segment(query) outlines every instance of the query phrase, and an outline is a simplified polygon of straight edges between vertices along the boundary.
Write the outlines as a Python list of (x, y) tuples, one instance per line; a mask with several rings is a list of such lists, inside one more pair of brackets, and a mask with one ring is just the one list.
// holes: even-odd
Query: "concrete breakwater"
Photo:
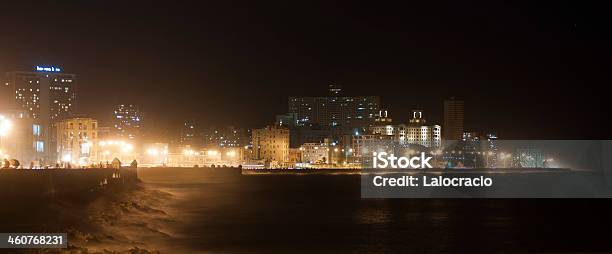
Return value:
[(117, 189), (126, 188), (134, 185), (139, 182), (136, 169), (121, 169), (101, 168), (99, 169), (54, 169), (42, 170), (4, 169), (0, 170), (0, 197), (4, 200), (32, 200), (32, 199), (75, 194), (80, 195), (110, 189)]

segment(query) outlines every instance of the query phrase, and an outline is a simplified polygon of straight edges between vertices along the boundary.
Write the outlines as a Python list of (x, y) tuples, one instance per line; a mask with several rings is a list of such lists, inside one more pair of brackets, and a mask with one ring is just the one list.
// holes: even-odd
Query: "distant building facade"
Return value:
[(6, 73), (6, 79), (1, 92), (2, 96), (1, 100), (5, 100), (9, 102), (7, 106), (12, 108), (25, 110), (32, 118), (52, 121), (61, 120), (70, 117), (74, 112), (76, 107), (77, 85), (77, 79), (75, 74), (59, 73), (61, 69), (53, 67), (53, 71), (45, 71), (46, 69), (38, 66), (38, 71), (14, 71)]
[(98, 161), (98, 147), (99, 143), (98, 132), (98, 122), (96, 119), (88, 118), (69, 118), (56, 123), (55, 126), (57, 141), (57, 149), (58, 161), (67, 162), (75, 164), (87, 165)]
[(188, 146), (196, 148), (200, 147), (203, 143), (202, 142), (202, 137), (199, 129), (197, 125), (194, 121), (185, 121), (181, 127), (180, 136), (179, 141), (181, 145)]
[[(412, 144), (427, 147), (437, 148), (441, 146), (442, 137), (441, 136), (441, 131), (442, 127), (439, 125), (427, 125), (422, 110), (413, 110), (408, 124), (390, 125), (392, 124), (374, 125), (369, 128), (371, 134), (375, 135), (388, 136), (385, 139), (391, 138), (399, 144), (404, 145)], [(379, 123), (389, 123), (390, 121), (379, 121)]]
[(446, 167), (456, 167), (479, 168), (494, 168), (498, 167), (498, 144), (497, 135), (492, 133), (481, 135), (476, 132), (464, 132), (460, 141), (450, 141), (444, 145), (448, 145), (444, 153), (443, 158), (446, 162)]
[(304, 143), (299, 149), (302, 155), (302, 162), (307, 163), (316, 164), (329, 163), (329, 144), (321, 143)]
[(29, 119), (39, 127), (40, 133), (38, 146), (43, 145), (44, 154), (38, 154), (47, 159), (52, 159), (55, 157), (54, 150), (56, 142), (55, 132), (52, 128), (54, 122), (71, 117), (74, 113), (76, 108), (77, 90), (77, 79), (75, 74), (62, 73), (61, 68), (36, 66), (33, 71), (12, 71), (6, 73), (4, 82), (0, 86), (0, 104), (4, 110), (9, 110), (20, 111), (20, 114), (24, 113), (28, 116), (21, 119)]
[(336, 85), (330, 85), (330, 95), (326, 97), (289, 97), (288, 102), (288, 113), (293, 114), (297, 117), (296, 124), (299, 126), (315, 125), (326, 126), (339, 126), (345, 128), (363, 127), (371, 125), (375, 120), (380, 109), (380, 96), (342, 96), (340, 87)]
[(27, 111), (23, 110), (6, 110), (0, 112), (0, 159), (8, 158), (9, 159), (16, 159), (20, 161), (25, 168), (31, 161), (37, 164), (44, 163), (47, 158), (48, 152), (48, 139), (47, 134), (43, 132), (43, 128), (39, 122), (31, 117)]
[(402, 125), (395, 126), (393, 125), (387, 124), (389, 125), (376, 125), (369, 128), (371, 132), (371, 134), (394, 136), (398, 134), (399, 130)]
[(221, 128), (214, 127), (205, 129), (202, 134), (204, 147), (212, 149), (217, 148), (223, 148), (242, 147), (250, 145), (250, 131), (245, 129), (237, 128), (230, 126)]
[(444, 121), (443, 125), (444, 127), (444, 131), (443, 138), (446, 140), (461, 140), (464, 132), (464, 101), (456, 99), (453, 97), (444, 101)]
[(289, 163), (294, 165), (297, 163), (301, 163), (303, 160), (302, 156), (302, 152), (300, 149), (296, 148), (289, 148)]
[(400, 144), (404, 143), (422, 145), (420, 146), (437, 148), (441, 146), (442, 138), (442, 127), (439, 125), (426, 125), (427, 122), (423, 115), (423, 110), (413, 110), (411, 118), (407, 126), (401, 126), (398, 131), (399, 139)]
[(516, 168), (544, 168), (545, 164), (544, 155), (540, 149), (528, 148), (519, 148), (514, 151), (512, 159), (512, 166)]
[(116, 106), (114, 110), (114, 125), (113, 125), (115, 134), (120, 138), (131, 140), (139, 138), (142, 136), (143, 128), (143, 114), (136, 105), (128, 104), (122, 104)]
[(498, 166), (498, 138), (497, 134), (493, 133), (490, 133), (486, 135), (486, 167), (489, 168), (497, 168)]
[(312, 126), (311, 127), (303, 126), (305, 127), (293, 128), (290, 129), (290, 148), (297, 148), (301, 147), (305, 143), (322, 143), (326, 140), (330, 140), (329, 143), (344, 144), (350, 144), (350, 138), (353, 133), (352, 129), (348, 129), (330, 127)]
[(383, 151), (385, 152), (392, 153), (395, 146), (396, 142), (395, 136), (388, 135), (372, 134), (359, 134), (354, 136), (351, 140), (351, 144), (350, 148), (348, 152), (352, 158), (354, 163), (362, 163), (365, 165), (371, 165), (369, 160), (372, 156), (374, 152), (379, 152)]
[(276, 115), (276, 124), (282, 126), (288, 127), (290, 128), (298, 126), (298, 118), (297, 114), (293, 113), (288, 113), (286, 114), (280, 115)]
[(389, 118), (388, 111), (386, 110), (382, 109), (378, 112), (377, 116), (374, 121), (375, 121), (376, 124), (389, 124), (392, 122), (392, 118), (390, 116)]
[(272, 162), (280, 164), (285, 163), (289, 161), (289, 129), (274, 125), (259, 129), (254, 129), (252, 133), (253, 155), (255, 160), (263, 160), (267, 162)]

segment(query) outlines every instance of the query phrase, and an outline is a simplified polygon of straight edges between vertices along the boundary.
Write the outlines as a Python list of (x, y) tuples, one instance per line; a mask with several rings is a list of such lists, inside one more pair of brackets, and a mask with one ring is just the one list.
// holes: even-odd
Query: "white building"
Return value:
[(441, 147), (441, 125), (427, 125), (425, 119), (421, 110), (413, 110), (411, 118), (408, 125), (401, 124), (397, 125), (377, 125), (369, 128), (372, 135), (385, 136), (384, 138), (370, 137), (373, 139), (389, 139), (390, 137), (400, 144), (414, 144), (426, 147)]
[(396, 134), (398, 130), (398, 126), (390, 125), (378, 125), (370, 127), (370, 130), (372, 134), (383, 135), (392, 136), (396, 135)]
[(427, 125), (426, 120), (423, 116), (423, 112), (420, 110), (413, 110), (411, 118), (408, 125), (402, 125), (398, 127), (397, 135), (399, 140), (400, 144), (413, 144), (420, 145), (426, 147), (432, 147), (436, 148), (441, 146), (441, 125)]

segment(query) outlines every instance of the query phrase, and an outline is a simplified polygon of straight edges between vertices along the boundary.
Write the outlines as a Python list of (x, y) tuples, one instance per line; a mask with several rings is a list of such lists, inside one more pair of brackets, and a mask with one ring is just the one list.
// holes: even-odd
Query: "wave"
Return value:
[(115, 192), (104, 193), (91, 202), (81, 206), (70, 201), (54, 202), (54, 214), (66, 217), (65, 224), (60, 226), (59, 231), (68, 233), (68, 249), (47, 249), (31, 250), (26, 253), (136, 253), (140, 254), (155, 253), (170, 252), (166, 243), (171, 242), (174, 237), (171, 228), (172, 224), (177, 223), (173, 215), (166, 211), (168, 206), (174, 199), (174, 195), (170, 193), (152, 189), (144, 183), (130, 190)]

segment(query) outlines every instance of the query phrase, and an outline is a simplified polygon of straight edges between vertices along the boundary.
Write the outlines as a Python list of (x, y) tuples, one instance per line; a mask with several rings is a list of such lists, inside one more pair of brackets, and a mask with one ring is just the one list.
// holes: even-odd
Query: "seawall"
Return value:
[(4, 200), (29, 200), (57, 196), (89, 193), (114, 189), (121, 189), (133, 186), (140, 181), (138, 179), (137, 171), (133, 169), (116, 169), (105, 168), (101, 169), (50, 169), (44, 170), (0, 169), (0, 197)]

